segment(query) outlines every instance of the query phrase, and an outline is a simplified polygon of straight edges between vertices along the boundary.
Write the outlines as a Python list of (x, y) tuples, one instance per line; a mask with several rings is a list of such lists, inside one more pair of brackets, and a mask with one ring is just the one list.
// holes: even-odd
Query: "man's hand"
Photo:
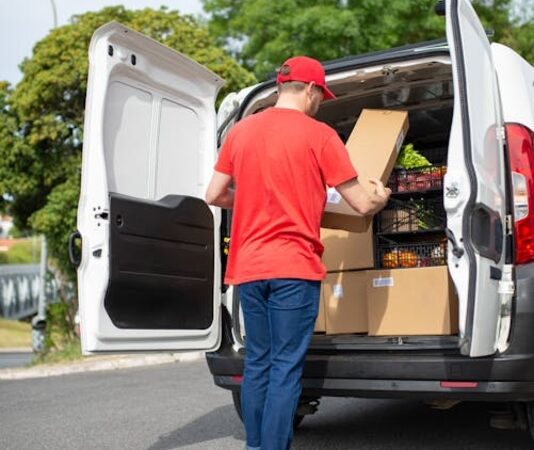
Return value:
[(385, 199), (385, 201), (384, 206), (387, 202), (392, 192), (390, 188), (386, 188), (382, 182), (378, 178), (374, 177), (370, 177), (369, 180), (375, 187), (375, 194)]
[(363, 215), (371, 215), (375, 214), (384, 208), (388, 201), (391, 193), (390, 189), (385, 187), (379, 179), (375, 178), (370, 178), (369, 180), (375, 187), (375, 192), (370, 192), (361, 185), (356, 178), (336, 186), (336, 190), (340, 193), (344, 200), (357, 212)]

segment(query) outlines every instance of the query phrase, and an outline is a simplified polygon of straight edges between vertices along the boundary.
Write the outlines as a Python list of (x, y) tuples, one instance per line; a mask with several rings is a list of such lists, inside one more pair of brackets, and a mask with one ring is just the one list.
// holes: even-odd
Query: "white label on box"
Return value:
[(333, 294), (335, 298), (339, 299), (343, 298), (343, 288), (341, 284), (337, 284), (333, 285)]
[(385, 287), (392, 287), (394, 286), (394, 282), (393, 277), (387, 277), (383, 278), (382, 277), (378, 278), (374, 278), (373, 281), (373, 286), (374, 288)]
[(328, 188), (327, 193), (327, 202), (330, 203), (334, 204), (338, 204), (340, 203), (342, 198), (335, 188)]

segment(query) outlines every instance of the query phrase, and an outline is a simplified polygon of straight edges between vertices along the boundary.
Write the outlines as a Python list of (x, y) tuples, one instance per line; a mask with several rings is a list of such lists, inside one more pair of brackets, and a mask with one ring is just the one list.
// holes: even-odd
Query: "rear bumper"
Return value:
[[(379, 354), (367, 352), (346, 352), (335, 354), (308, 354), (303, 375), (303, 394), (311, 396), (333, 396), (379, 398), (394, 398), (445, 399), (491, 401), (534, 401), (534, 355), (487, 358), (469, 358), (457, 355), (408, 355), (404, 352), (400, 354)], [(228, 346), (220, 351), (206, 354), (207, 362), (216, 384), (222, 388), (234, 390), (239, 388), (241, 382), (244, 364), (244, 353), (233, 351), (232, 347)], [(452, 387), (446, 382), (470, 382)]]
[[(436, 381), (406, 380), (380, 380), (325, 378), (320, 379), (314, 378), (303, 378), (303, 395), (313, 397), (321, 397), (326, 396), (341, 397), (382, 398), (405, 398), (427, 400), (447, 399), (481, 401), (534, 401), (534, 382), (484, 382), (476, 383), (476, 386), (459, 388), (443, 387), (442, 382)], [(215, 384), (220, 387), (232, 390), (239, 389), (240, 383), (239, 377), (223, 376), (214, 376)]]

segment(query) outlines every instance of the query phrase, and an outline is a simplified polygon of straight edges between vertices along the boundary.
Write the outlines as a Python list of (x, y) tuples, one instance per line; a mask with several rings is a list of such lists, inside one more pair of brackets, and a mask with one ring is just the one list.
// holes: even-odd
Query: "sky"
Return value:
[(202, 13), (201, 0), (0, 0), (0, 80), (6, 80), (14, 85), (21, 79), (22, 75), (18, 67), (19, 63), (26, 57), (31, 56), (33, 45), (47, 35), (47, 34), (54, 25), (54, 19), (52, 3), (56, 6), (58, 26), (69, 23), (70, 16), (90, 11), (96, 11), (106, 6), (117, 5), (121, 4), (130, 9), (141, 9), (145, 7), (151, 7), (157, 9), (163, 4), (170, 9), (177, 10), (183, 13), (198, 15)]

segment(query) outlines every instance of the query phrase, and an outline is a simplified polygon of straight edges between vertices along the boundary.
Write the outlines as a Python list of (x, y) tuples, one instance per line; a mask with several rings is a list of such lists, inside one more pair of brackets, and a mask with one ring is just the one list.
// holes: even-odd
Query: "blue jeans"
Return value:
[(319, 306), (320, 281), (314, 281), (294, 279), (273, 279), (250, 282), (239, 285), (240, 301), (244, 315), (246, 336), (246, 351), (244, 377), (242, 385), (241, 397), (242, 411), (247, 439), (247, 449), (276, 450), (289, 450), (293, 435), (293, 420), (301, 393), (301, 379), (305, 356), (314, 328)]

